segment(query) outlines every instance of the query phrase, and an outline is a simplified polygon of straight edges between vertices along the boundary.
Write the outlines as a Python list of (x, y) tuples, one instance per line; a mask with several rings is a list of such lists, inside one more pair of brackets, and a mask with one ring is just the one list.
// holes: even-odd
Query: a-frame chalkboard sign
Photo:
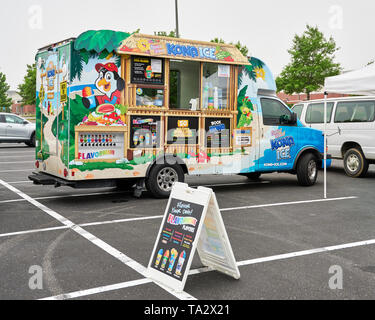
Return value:
[(219, 208), (215, 195), (212, 189), (201, 187), (197, 189), (189, 188), (187, 184), (176, 183), (173, 188), (147, 270), (148, 277), (177, 291), (183, 291), (196, 249), (203, 265), (224, 273), (238, 279), (240, 275)]

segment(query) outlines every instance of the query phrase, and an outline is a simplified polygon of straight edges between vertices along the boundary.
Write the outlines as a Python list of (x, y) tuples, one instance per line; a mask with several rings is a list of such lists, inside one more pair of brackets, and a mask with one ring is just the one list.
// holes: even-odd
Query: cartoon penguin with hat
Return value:
[(105, 64), (100, 63), (96, 64), (95, 68), (98, 73), (98, 77), (95, 83), (96, 89), (103, 95), (92, 96), (92, 91), (90, 87), (83, 88), (83, 96), (82, 101), (84, 105), (87, 109), (91, 109), (95, 108), (100, 105), (108, 103), (113, 105), (120, 104), (120, 92), (124, 90), (125, 86), (125, 82), (119, 75), (117, 66), (112, 62)]

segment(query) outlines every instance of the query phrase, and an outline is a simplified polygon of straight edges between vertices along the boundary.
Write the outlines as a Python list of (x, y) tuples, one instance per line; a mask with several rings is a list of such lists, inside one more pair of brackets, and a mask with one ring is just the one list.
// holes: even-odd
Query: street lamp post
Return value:
[(178, 12), (178, 0), (175, 0), (175, 5), (176, 21), (176, 37), (178, 38), (180, 37), (179, 32), (179, 27)]

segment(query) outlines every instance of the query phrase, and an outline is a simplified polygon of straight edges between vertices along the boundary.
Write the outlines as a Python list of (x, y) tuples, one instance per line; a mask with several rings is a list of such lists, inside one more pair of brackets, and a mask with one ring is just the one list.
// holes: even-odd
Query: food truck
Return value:
[(304, 127), (286, 105), (276, 97), (276, 85), (271, 72), (264, 62), (254, 57), (244, 57), (238, 49), (232, 45), (140, 34), (102, 30), (85, 32), (77, 38), (69, 39), (41, 48), (36, 55), (37, 76), (36, 171), (29, 178), (36, 184), (74, 187), (79, 188), (135, 185), (147, 188), (155, 197), (167, 197), (176, 181), (183, 182), (185, 175), (240, 174), (256, 180), (264, 173), (285, 172), (296, 174), (301, 185), (312, 186), (316, 181), (324, 150), (324, 139), (321, 131)]

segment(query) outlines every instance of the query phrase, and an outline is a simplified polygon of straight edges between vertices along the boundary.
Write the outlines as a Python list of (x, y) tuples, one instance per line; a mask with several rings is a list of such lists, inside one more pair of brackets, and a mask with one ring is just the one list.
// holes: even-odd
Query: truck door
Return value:
[(297, 152), (299, 148), (297, 144), (298, 140), (298, 128), (297, 124), (291, 124), (292, 114), (289, 108), (285, 106), (282, 102), (274, 98), (266, 97), (260, 98), (262, 113), (261, 117), (263, 121), (261, 128), (261, 133), (259, 163), (259, 171), (280, 171), (292, 169)]

